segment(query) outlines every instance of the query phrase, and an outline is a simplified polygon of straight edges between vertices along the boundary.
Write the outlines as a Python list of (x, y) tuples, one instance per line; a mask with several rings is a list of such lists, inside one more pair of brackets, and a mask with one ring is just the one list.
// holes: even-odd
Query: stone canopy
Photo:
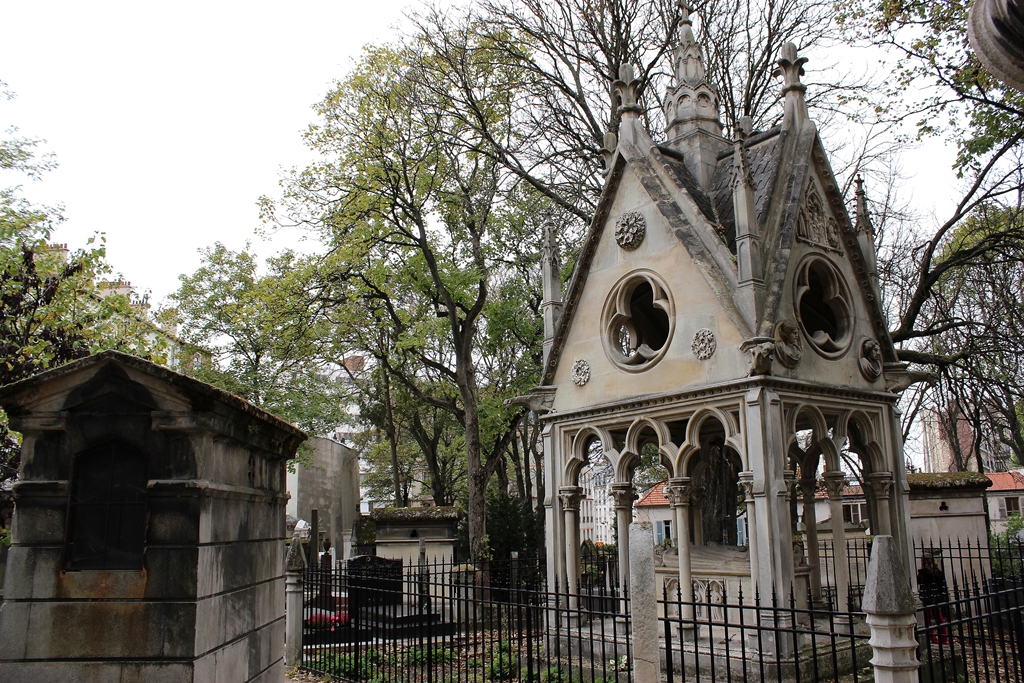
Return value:
[[(814, 489), (820, 480), (835, 491), (832, 517), (842, 526), (841, 492), (848, 478), (859, 479), (866, 489), (873, 529), (893, 535), (905, 561), (910, 559), (906, 527), (907, 490), (896, 401), (909, 379), (887, 332), (877, 278), (873, 231), (862, 184), (857, 180), (852, 219), (813, 121), (808, 116), (801, 77), (806, 60), (788, 43), (776, 62), (784, 113), (778, 126), (754, 132), (748, 119), (740, 118), (733, 139), (724, 138), (715, 86), (708, 80), (686, 10), (673, 60), (675, 80), (664, 97), (665, 143), (657, 142), (643, 124), (632, 68), (624, 66), (613, 86), (621, 122), (618, 134), (605, 136), (606, 180), (597, 209), (564, 295), (559, 287), (554, 225), (546, 225), (543, 246), (545, 361), (542, 385), (516, 402), (541, 412), (545, 427), (549, 582), (575, 589), (579, 572), (581, 472), (598, 452), (612, 467), (621, 584), (629, 577), (628, 530), (636, 494), (632, 477), (644, 448), (654, 449), (666, 471), (678, 547), (680, 588), (702, 585), (692, 573), (691, 555), (707, 545), (733, 545), (746, 538), (750, 583), (787, 592), (798, 574), (810, 572), (810, 592), (819, 598), (817, 541), (809, 531), (805, 551), (796, 531), (802, 503), (805, 528), (814, 529)], [(841, 527), (834, 535), (838, 554), (844, 538)]]

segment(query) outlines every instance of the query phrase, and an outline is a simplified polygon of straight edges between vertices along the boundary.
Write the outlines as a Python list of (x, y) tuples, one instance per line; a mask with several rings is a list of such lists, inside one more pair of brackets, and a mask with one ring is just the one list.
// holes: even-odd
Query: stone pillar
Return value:
[(703, 531), (703, 504), (705, 497), (705, 488), (702, 486), (693, 486), (690, 493), (689, 510), (690, 516), (693, 520), (693, 544), (697, 546), (704, 546)]
[(822, 597), (821, 590), (820, 555), (817, 534), (817, 524), (815, 506), (816, 478), (802, 478), (799, 483), (803, 502), (803, 519), (806, 536), (806, 553), (810, 590), (812, 603), (816, 608), (820, 606)]
[(624, 595), (629, 583), (629, 545), (630, 541), (629, 528), (632, 521), (632, 515), (633, 503), (637, 497), (636, 491), (631, 483), (616, 483), (611, 485), (611, 494), (615, 502), (619, 572), (619, 589)]
[(580, 546), (579, 507), (584, 496), (583, 489), (578, 486), (564, 486), (559, 489), (560, 499), (562, 503), (565, 529), (566, 547), (565, 551), (566, 565), (567, 592), (570, 596), (570, 608), (575, 610), (576, 597), (580, 573)]
[(633, 679), (635, 683), (661, 683), (660, 663), (661, 657), (659, 639), (661, 635), (658, 616), (653, 547), (654, 543), (652, 527), (650, 523), (631, 524), (629, 550), (632, 557), (630, 568), (632, 627)]
[(909, 580), (900, 558), (901, 554), (893, 537), (889, 535), (877, 535), (874, 540), (867, 574), (862, 606), (871, 633), (869, 641), (873, 651), (871, 662), (874, 668), (874, 682), (879, 683), (917, 683), (919, 663), (916, 654), (918, 643), (915, 638), (916, 619), (914, 598)]
[(756, 593), (759, 580), (757, 533), (755, 506), (753, 491), (754, 487), (754, 473), (750, 471), (739, 472), (739, 485), (744, 493), (747, 519), (747, 541), (751, 572), (751, 580)]
[(843, 612), (848, 611), (848, 604), (849, 582), (845, 531), (842, 508), (843, 500), (843, 494), (846, 484), (846, 475), (841, 472), (827, 472), (822, 476), (828, 492), (831, 512), (831, 522), (833, 538), (835, 569), (835, 575), (838, 609)]
[(866, 474), (864, 483), (866, 488), (870, 491), (874, 500), (878, 519), (871, 519), (873, 535), (884, 535), (889, 536), (892, 532), (889, 505), (889, 499), (893, 481), (893, 475), (889, 472)]
[(690, 479), (686, 477), (669, 479), (669, 485), (666, 490), (674, 515), (674, 522), (677, 528), (678, 572), (680, 593), (682, 602), (680, 617), (684, 621), (693, 619), (693, 605), (685, 603), (693, 603), (692, 586), (691, 546), (689, 530), (690, 498), (691, 490)]
[(286, 621), (286, 632), (285, 665), (290, 669), (300, 665), (302, 652), (303, 613), (303, 581), (306, 565), (299, 532), (294, 532), (285, 563)]

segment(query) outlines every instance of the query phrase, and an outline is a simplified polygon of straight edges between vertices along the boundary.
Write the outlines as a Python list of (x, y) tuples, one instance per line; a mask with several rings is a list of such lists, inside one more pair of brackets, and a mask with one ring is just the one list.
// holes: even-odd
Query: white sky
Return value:
[[(67, 221), (53, 237), (78, 248), (95, 232), (106, 232), (109, 262), (140, 290), (150, 289), (157, 303), (177, 287), (177, 275), (198, 268), (198, 249), (219, 240), (235, 250), (251, 239), (263, 257), (288, 246), (301, 246), (295, 233), (278, 234), (267, 244), (253, 233), (259, 224), (255, 200), (262, 194), (277, 196), (281, 168), (304, 165), (311, 157), (301, 144), (300, 131), (315, 119), (310, 105), (321, 99), (334, 79), (342, 77), (364, 43), (388, 41), (410, 0), (261, 2), (61, 2), (0, 0), (0, 77), (18, 97), (0, 104), (0, 126), (18, 125), (24, 135), (47, 139), (46, 150), (56, 154), (60, 167), (41, 181), (26, 183), (25, 194), (38, 202), (65, 204)], [(908, 153), (903, 164), (922, 211), (948, 194), (950, 155), (935, 143), (926, 150)]]

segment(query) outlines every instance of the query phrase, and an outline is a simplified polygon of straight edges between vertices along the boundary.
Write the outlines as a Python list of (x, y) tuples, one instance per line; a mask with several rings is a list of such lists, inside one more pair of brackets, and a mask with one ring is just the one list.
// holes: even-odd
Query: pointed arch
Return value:
[(687, 422), (685, 442), (675, 452), (673, 471), (677, 477), (687, 476), (687, 469), (694, 454), (699, 453), (701, 447), (700, 434), (702, 428), (708, 419), (716, 419), (722, 427), (725, 435), (724, 442), (726, 446), (736, 452), (740, 457), (742, 468), (746, 469), (749, 465), (743, 460), (746, 456), (746, 450), (743, 445), (739, 429), (734, 418), (727, 412), (715, 407), (708, 407), (697, 410)]
[(613, 467), (617, 466), (618, 452), (615, 448), (614, 439), (609, 431), (603, 427), (593, 426), (586, 426), (574, 435), (569, 458), (565, 465), (565, 476), (563, 480), (567, 485), (578, 486), (578, 477), (580, 472), (589, 462), (587, 451), (591, 442), (596, 440), (601, 442), (603, 453)]

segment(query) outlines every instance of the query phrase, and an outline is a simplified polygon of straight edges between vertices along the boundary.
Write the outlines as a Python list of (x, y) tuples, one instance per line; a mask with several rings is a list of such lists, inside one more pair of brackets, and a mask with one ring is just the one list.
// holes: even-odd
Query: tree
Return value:
[(202, 250), (201, 267), (193, 274), (180, 276), (181, 287), (170, 298), (175, 307), (162, 312), (164, 320), (177, 326), (184, 340), (206, 348), (213, 353), (213, 363), (194, 366), (188, 373), (235, 394), (317, 436), (332, 433), (347, 417), (341, 402), (344, 395), (340, 369), (328, 352), (332, 333), (308, 308), (294, 273), (302, 269), (303, 260), (289, 250), (267, 260), (265, 273), (260, 273), (260, 263), (248, 247), (236, 253), (219, 243)]
[[(286, 180), (284, 217), (267, 201), (267, 220), (304, 225), (316, 231), (330, 250), (308, 274), (309, 305), (336, 331), (337, 354), (364, 353), (423, 406), (434, 406), (457, 419), (464, 437), (471, 555), (475, 558), (486, 556), (485, 492), (523, 417), (522, 409), (506, 406), (504, 401), (537, 383), (539, 360), (539, 288), (536, 281), (535, 219), (541, 204), (494, 161), (476, 152), (479, 134), (466, 126), (453, 93), (432, 80), (441, 58), (428, 43), (414, 40), (388, 47), (369, 48), (352, 73), (317, 106), (320, 122), (310, 128), (305, 141), (325, 159)], [(476, 32), (467, 32), (463, 43), (449, 45), (472, 70), (475, 96), (496, 128), (508, 121), (510, 84), (518, 77)]]

